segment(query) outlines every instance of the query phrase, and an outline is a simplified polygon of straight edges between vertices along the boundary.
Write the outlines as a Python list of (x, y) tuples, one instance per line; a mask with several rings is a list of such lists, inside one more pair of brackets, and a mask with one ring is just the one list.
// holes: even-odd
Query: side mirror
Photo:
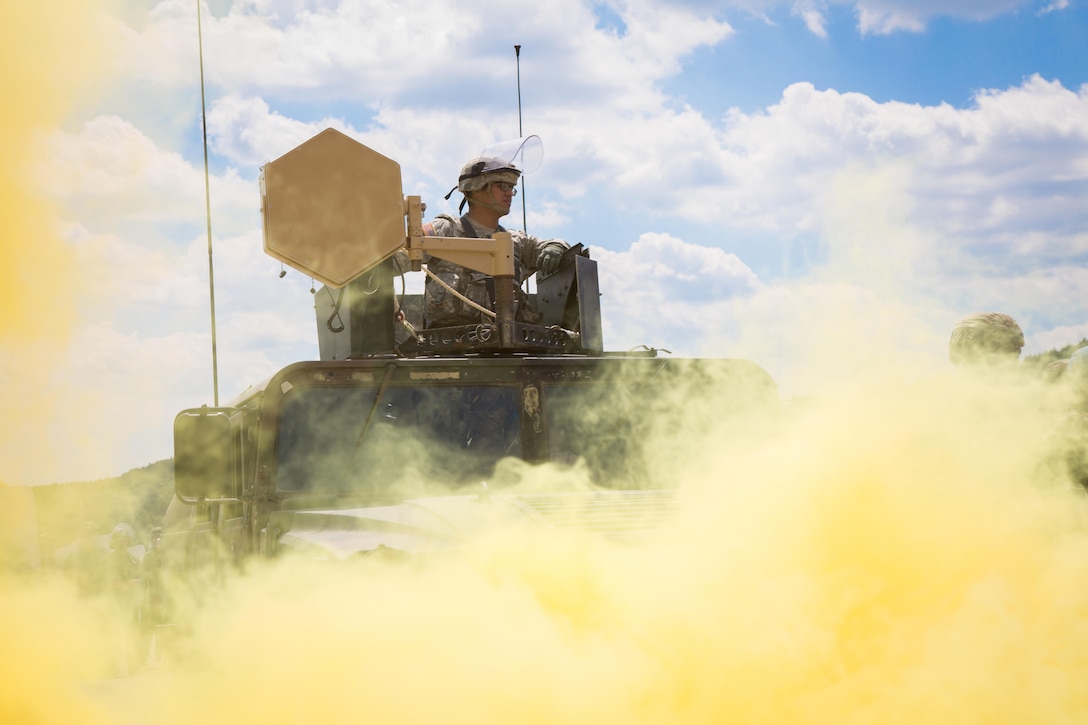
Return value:
[(174, 475), (175, 491), (180, 500), (190, 503), (229, 495), (235, 488), (235, 478), (238, 474), (231, 420), (232, 409), (202, 407), (185, 410), (176, 416), (174, 424)]

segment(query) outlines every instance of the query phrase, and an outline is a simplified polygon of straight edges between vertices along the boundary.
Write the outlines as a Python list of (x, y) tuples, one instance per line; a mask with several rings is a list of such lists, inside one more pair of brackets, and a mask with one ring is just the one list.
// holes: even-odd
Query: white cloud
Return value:
[(802, 17), (808, 30), (818, 37), (823, 38), (827, 38), (826, 19), (823, 13), (816, 9), (810, 6), (798, 8), (796, 6), (794, 12)]
[[(1031, 235), (1031, 220), (1044, 225), (1074, 203), (1075, 194), (1031, 193), (1041, 185), (1073, 183), (1085, 177), (1084, 95), (1034, 77), (1019, 88), (980, 94), (973, 109), (875, 102), (863, 95), (794, 84), (784, 91), (781, 102), (758, 114), (732, 113), (722, 124), (687, 107), (672, 108), (652, 84), (678, 70), (680, 59), (697, 47), (719, 43), (731, 32), (726, 24), (688, 8), (664, 9), (643, 2), (612, 5), (624, 22), (622, 32), (596, 26), (586, 5), (570, 1), (531, 10), (541, 44), (525, 46), (552, 76), (546, 88), (562, 89), (562, 99), (548, 95), (548, 107), (534, 110), (531, 130), (546, 138), (546, 165), (533, 180), (534, 200), (560, 212), (551, 218), (569, 218), (568, 206), (590, 188), (614, 189), (617, 200), (648, 211), (702, 220), (725, 218), (731, 226), (810, 233), (821, 226), (815, 201), (841, 169), (859, 165), (914, 163), (913, 191), (920, 196), (919, 213), (939, 221), (947, 233), (980, 236), (1020, 219), (1020, 235)], [(254, 169), (327, 126), (339, 128), (403, 164), (406, 192), (423, 194), (434, 211), (448, 210), (440, 200), (463, 160), (493, 140), (514, 135), (512, 119), (487, 113), (488, 122), (476, 121), (463, 103), (487, 102), (477, 93), (431, 98), (416, 95), (434, 84), (405, 74), (398, 64), (371, 64), (393, 74), (400, 90), (369, 96), (382, 99), (363, 120), (324, 116), (319, 120), (299, 121), (258, 96), (231, 94), (215, 99), (209, 117), (214, 149), (243, 168)], [(348, 26), (392, 11), (383, 3), (364, 11), (333, 3), (253, 5), (263, 15), (245, 16), (240, 5), (219, 22), (265, 24), (288, 33), (331, 18)], [(933, 14), (943, 7), (933, 3), (859, 2), (869, 12)], [(977, 2), (957, 6), (955, 12), (967, 17), (982, 17), (1011, 10), (1016, 2)], [(456, 57), (500, 68), (499, 50), (485, 43)], [(489, 23), (510, 19), (515, 32), (527, 12), (517, 4), (504, 7)], [(458, 16), (462, 34), (476, 38), (483, 23), (467, 9)], [(581, 93), (604, 93), (588, 113)], [(795, 12), (819, 11), (818, 2), (791, 4)], [(339, 47), (339, 31), (323, 36), (326, 46)], [(431, 69), (450, 67), (449, 59), (433, 57)], [(336, 94), (333, 80), (322, 83), (322, 93)], [(242, 56), (245, 39), (231, 45)], [(411, 106), (398, 104), (396, 98), (413, 98)], [(486, 75), (476, 87), (494, 86)], [(415, 5), (399, 8), (409, 17)], [(463, 101), (452, 109), (447, 100)]]
[[(409, 97), (440, 107), (463, 109), (467, 103), (494, 107), (497, 94), (477, 89), (514, 88), (515, 64), (509, 37), (520, 42), (537, 67), (571, 78), (561, 94), (545, 100), (553, 106), (558, 98), (572, 104), (592, 96), (611, 104), (636, 105), (656, 95), (649, 85), (680, 70), (680, 59), (697, 47), (716, 44), (733, 33), (728, 23), (680, 7), (641, 0), (609, 3), (623, 21), (623, 34), (596, 26), (592, 5), (580, 0), (557, 0), (548, 4), (517, 0), (495, 5), (442, 4), (426, 0), (386, 0), (364, 3), (331, 1), (325, 2), (236, 2), (225, 15), (203, 17), (204, 63), (208, 87), (231, 93), (356, 100), (366, 106)], [(123, 66), (131, 76), (173, 86), (194, 85), (196, 22), (193, 6), (181, 0), (163, 0), (149, 13), (139, 32), (128, 26), (117, 30), (117, 42), (123, 50)], [(451, 92), (447, 89), (461, 87), (470, 78), (469, 90)]]
[[(203, 167), (194, 167), (180, 153), (163, 148), (131, 123), (112, 114), (93, 117), (75, 133), (55, 131), (38, 139), (40, 161), (35, 168), (35, 180), (43, 192), (63, 203), (93, 232), (111, 231), (128, 222), (162, 225), (199, 220), (202, 226), (206, 206)], [(211, 178), (211, 190), (222, 221), (232, 221), (238, 210), (255, 208), (254, 193), (249, 181), (240, 179), (236, 171), (228, 170), (225, 174)]]
[(824, 37), (828, 9), (834, 5), (847, 6), (857, 18), (857, 30), (862, 34), (888, 34), (896, 32), (921, 32), (935, 17), (947, 17), (981, 21), (1036, 4), (1043, 4), (1042, 12), (1065, 9), (1069, 0), (1036, 3), (1031, 0), (959, 0), (952, 2), (941, 0), (734, 0), (724, 3), (707, 0), (685, 0), (684, 5), (709, 11), (727, 8), (746, 12), (768, 20), (778, 9), (787, 9), (793, 14), (802, 18), (809, 30), (820, 37)]
[(33, 413), (18, 416), (21, 425), (7, 426), (0, 442), (0, 479), (11, 483), (34, 484), (105, 477), (171, 455), (170, 425), (179, 409), (201, 401), (192, 400), (193, 389), (210, 389), (210, 366), (201, 357), (208, 348), (205, 337), (174, 333), (159, 336), (117, 332), (108, 325), (91, 324), (78, 330), (63, 348), (22, 346), (18, 355), (0, 354), (0, 379), (9, 416), (27, 408)]
[(199, 299), (206, 287), (206, 259), (189, 255), (180, 258), (176, 250), (110, 234), (90, 234), (76, 226), (67, 230), (68, 239), (79, 236), (73, 247), (87, 296), (81, 300), (81, 314), (90, 319), (101, 319), (102, 314), (113, 314), (130, 306), (139, 309), (170, 308), (175, 309), (192, 304), (192, 300)]
[(680, 356), (742, 357), (757, 362), (775, 378), (784, 397), (812, 393), (847, 381), (872, 362), (893, 360), (904, 367), (920, 370), (943, 368), (947, 332), (958, 317), (954, 314), (935, 314), (900, 298), (896, 290), (853, 282), (808, 280), (792, 283), (768, 284), (760, 281), (738, 258), (719, 250), (693, 245), (666, 234), (645, 234), (626, 253), (598, 252), (606, 348), (628, 349), (643, 345), (666, 350)]
[(40, 155), (45, 161), (37, 168), (40, 186), (59, 199), (78, 198), (91, 208), (108, 204), (113, 214), (123, 210), (125, 214), (153, 214), (161, 219), (189, 214), (198, 201), (197, 191), (202, 189), (201, 180), (192, 167), (179, 153), (159, 149), (154, 142), (128, 122), (115, 116), (99, 116), (87, 122), (77, 134), (57, 132), (40, 142), (48, 147)]
[(863, 34), (869, 33), (884, 34), (902, 30), (915, 32), (921, 31), (929, 20), (939, 16), (963, 18), (973, 20), (983, 20), (1012, 11), (1028, 3), (1024, 0), (961, 0), (955, 3), (950, 3), (939, 0), (832, 0), (854, 6), (858, 17), (858, 29)]
[[(582, 188), (612, 189), (620, 202), (662, 215), (707, 223), (718, 229), (764, 229), (787, 234), (821, 234), (839, 278), (857, 272), (871, 280), (870, 290), (885, 284), (900, 287), (928, 279), (930, 287), (984, 270), (965, 243), (1015, 254), (1058, 255), (1062, 260), (1085, 251), (1085, 233), (1054, 228), (1054, 219), (1075, 231), (1085, 212), (1075, 195), (1053, 194), (1054, 185), (1082, 183), (1088, 151), (1084, 127), (1086, 95), (1034, 77), (1017, 88), (981, 93), (973, 109), (876, 102), (862, 94), (819, 91), (804, 82), (785, 89), (781, 102), (757, 114), (731, 113), (720, 127), (691, 109), (627, 112), (605, 109), (591, 115), (556, 108), (541, 123), (549, 142), (546, 169), (531, 179), (534, 208), (548, 210), (533, 226), (559, 222), (578, 204)], [(621, 338), (635, 344), (654, 341), (633, 334), (648, 322), (644, 316), (627, 320), (617, 310), (642, 308), (648, 300), (660, 316), (657, 329), (698, 331), (687, 298), (697, 288), (709, 306), (756, 281), (724, 263), (725, 252), (659, 235), (646, 235), (618, 257), (596, 249), (608, 285), (620, 277), (649, 280), (628, 300), (614, 287), (620, 306), (605, 307)], [(383, 107), (368, 128), (344, 130), (404, 163), (406, 192), (422, 184), (431, 201), (447, 190), (468, 138), (477, 138), (481, 147), (496, 129), (439, 109)], [(337, 120), (302, 122), (275, 111), (256, 97), (227, 96), (214, 105), (210, 116), (215, 148), (241, 167), (255, 167)], [(276, 269), (262, 255), (253, 213), (246, 231), (217, 240), (222, 296), (248, 308), (265, 305), (281, 314), (293, 314), (275, 296), (282, 287), (268, 287)], [(171, 174), (111, 173), (113, 189), (145, 191), (141, 180)], [(186, 291), (193, 287), (205, 242), (195, 237), (188, 254)], [(120, 129), (147, 158), (159, 158), (145, 137), (113, 121), (101, 125)], [(985, 296), (986, 284), (996, 291), (1005, 277), (991, 270), (975, 284), (971, 294)], [(178, 169), (173, 175), (200, 178), (174, 155), (161, 154), (162, 164)], [(237, 197), (255, 205), (253, 181), (238, 186)], [(716, 270), (715, 275), (687, 278), (677, 269)], [(259, 347), (239, 340), (238, 353)], [(159, 289), (168, 290), (173, 283), (161, 279)], [(116, 254), (140, 260), (140, 252)], [(90, 140), (109, 136), (84, 133)]]
[[(928, 107), (894, 102), (878, 103), (860, 94), (819, 91), (804, 82), (787, 87), (780, 103), (759, 114), (731, 113), (721, 133), (717, 160), (724, 183), (677, 189), (667, 201), (678, 202), (680, 214), (707, 218), (721, 214), (733, 225), (797, 230), (822, 226), (819, 199), (836, 177), (851, 167), (879, 168), (893, 165), (907, 174), (904, 180), (915, 207), (915, 220), (948, 236), (986, 238), (989, 243), (1010, 244), (1010, 237), (1034, 230), (1056, 233), (1048, 252), (1085, 253), (1085, 247), (1069, 250), (1070, 229), (1083, 228), (1088, 217), (1077, 191), (1088, 177), (1088, 86), (1076, 92), (1035, 76), (1016, 89), (980, 93), (973, 108), (959, 110), (946, 105)], [(663, 149), (661, 157), (677, 155), (672, 149)]]
[[(360, 4), (287, 0), (234, 3), (226, 15), (205, 18), (205, 59), (210, 82), (209, 128), (214, 167), (212, 187), (220, 388), (224, 401), (289, 362), (317, 355), (310, 280), (293, 271), (280, 280), (278, 264), (262, 253), (256, 169), (328, 126), (340, 129), (402, 164), (405, 193), (423, 195), (430, 215), (457, 207), (442, 201), (462, 162), (492, 141), (514, 135), (514, 66), (507, 38), (523, 41), (531, 127), (546, 140), (545, 166), (529, 178), (530, 230), (543, 236), (564, 235), (584, 219), (639, 219), (592, 249), (601, 273), (606, 343), (612, 350), (646, 343), (686, 354), (740, 355), (764, 364), (791, 394), (847, 375), (869, 356), (885, 353), (942, 358), (947, 331), (958, 317), (981, 308), (1005, 310), (1027, 324), (1029, 345), (1081, 329), (1069, 320), (1088, 318), (1087, 272), (1088, 92), (1031, 76), (1018, 87), (980, 92), (969, 109), (876, 101), (865, 95), (794, 83), (767, 109), (712, 119), (662, 93), (662, 81), (680, 72), (692, 51), (729, 41), (722, 8), (797, 12), (813, 33), (826, 33), (828, 3), (816, 0), (736, 3), (610, 2), (615, 23), (601, 23), (591, 4), (507, 2), (488, 11), (413, 1)], [(95, 428), (95, 416), (56, 422), (71, 450), (89, 455), (97, 440), (113, 456), (168, 454), (169, 424), (178, 409), (212, 401), (202, 160), (167, 131), (112, 113), (94, 116), (81, 128), (42, 137), (46, 156), (37, 178), (65, 210), (66, 231), (91, 292), (79, 311), (90, 323), (73, 340), (71, 359), (55, 373), (61, 394), (86, 394), (99, 418), (119, 421), (111, 432)], [(129, 28), (115, 28), (132, 74), (161, 84), (148, 90), (179, 106), (195, 91), (195, 18), (190, 3), (161, 2)], [(941, 13), (984, 18), (1021, 7), (1018, 2), (970, 2), (949, 10), (935, 3), (879, 2), (853, 2), (865, 33), (911, 28)], [(758, 278), (751, 261), (728, 252), (736, 238), (758, 233), (782, 246), (801, 237), (819, 249), (802, 279)], [(10, 360), (1, 365), (5, 389), (35, 381), (33, 370)], [(161, 123), (176, 129), (176, 112)]]
[(209, 138), (215, 152), (245, 168), (254, 169), (278, 157), (328, 127), (333, 127), (348, 133), (353, 131), (339, 119), (324, 119), (314, 122), (302, 122), (272, 111), (263, 99), (254, 97), (242, 97), (231, 94), (216, 100), (208, 113), (208, 126)]
[(679, 69), (679, 60), (697, 47), (715, 45), (732, 35), (733, 30), (729, 24), (710, 17), (701, 17), (673, 4), (652, 2), (652, 0), (630, 0), (619, 7), (628, 28), (623, 38), (622, 51), (624, 58), (629, 62), (644, 67), (646, 77), (653, 78), (675, 74)]
[(1063, 325), (1027, 338), (1025, 347), (1023, 352), (1025, 355), (1036, 354), (1054, 349), (1060, 349), (1088, 338), (1088, 322), (1075, 325)]
[(781, 235), (823, 235), (848, 201), (843, 196), (863, 191), (868, 179), (894, 179), (898, 221), (914, 229), (911, 246), (939, 255), (932, 261), (957, 262), (947, 268), (952, 275), (965, 272), (960, 252), (988, 255), (987, 265), (1081, 264), (1088, 253), (1088, 208), (1080, 201), (1088, 175), (1088, 87), (1075, 91), (1035, 76), (1014, 89), (981, 92), (970, 109), (875, 101), (862, 94), (820, 90), (804, 82), (786, 88), (779, 103), (757, 113), (731, 112), (720, 127), (691, 109), (631, 115), (602, 111), (591, 116), (550, 113), (541, 126), (548, 143), (548, 161), (534, 182), (534, 199), (561, 199), (562, 204), (574, 206), (585, 189), (594, 189), (622, 208), (739, 231), (762, 230)]
[(641, 293), (660, 299), (694, 299), (708, 296), (713, 299), (748, 294), (756, 290), (760, 285), (752, 271), (735, 255), (718, 249), (689, 244), (668, 234), (645, 233), (625, 253), (605, 253), (609, 268), (608, 277), (620, 276), (640, 281)]
[(714, 318), (714, 307), (740, 297), (750, 296), (762, 286), (754, 273), (736, 256), (718, 249), (689, 244), (668, 234), (645, 233), (624, 253), (598, 249), (592, 252), (598, 263), (599, 282), (602, 293), (602, 313), (606, 328), (606, 344), (625, 349), (643, 344), (669, 348), (692, 349), (701, 335), (700, 331), (707, 318)]

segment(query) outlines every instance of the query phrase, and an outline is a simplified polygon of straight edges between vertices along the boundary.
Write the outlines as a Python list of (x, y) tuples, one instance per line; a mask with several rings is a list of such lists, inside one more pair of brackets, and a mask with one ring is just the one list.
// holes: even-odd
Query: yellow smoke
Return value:
[(89, 92), (89, 84), (102, 69), (104, 50), (89, 28), (99, 5), (71, 0), (63, 2), (13, 4), (0, 30), (0, 91), (5, 99), (5, 111), (0, 116), (0, 158), (0, 213), (5, 221), (0, 240), (0, 304), (5, 313), (0, 318), (0, 339), (22, 341), (35, 339), (43, 335), (62, 337), (75, 311), (73, 256), (59, 237), (54, 210), (30, 184), (34, 134), (47, 132), (61, 122), (77, 101)]
[[(1088, 509), (1048, 450), (1061, 404), (1043, 389), (935, 379), (867, 386), (789, 410), (771, 431), (767, 422), (741, 429), (715, 415), (732, 404), (709, 387), (698, 408), (676, 411), (651, 426), (649, 471), (678, 481), (681, 506), (674, 525), (641, 543), (620, 545), (580, 533), (538, 530), (497, 531), (421, 561), (332, 564), (289, 560), (250, 568), (208, 593), (184, 630), (161, 640), (163, 661), (149, 672), (116, 679), (121, 666), (140, 666), (142, 653), (133, 654), (130, 611), (106, 599), (81, 597), (70, 584), (48, 573), (0, 578), (0, 722), (586, 722), (679, 723), (1084, 722), (1088, 717)], [(0, 335), (17, 353), (61, 342), (63, 328), (36, 323), (69, 319), (74, 281), (70, 258), (53, 228), (52, 210), (24, 184), (30, 135), (60, 121), (93, 65), (93, 40), (82, 33), (85, 3), (20, 3), (0, 33), (5, 72), (0, 201), (6, 222), (0, 255), (4, 312)], [(559, 469), (533, 469), (531, 477), (563, 477)], [(42, 417), (18, 417), (20, 427), (41, 422)]]
[[(53, 3), (11, 3), (0, 26), (0, 90), (5, 109), (0, 115), (0, 293), (0, 377), (4, 399), (0, 439), (8, 444), (28, 430), (41, 431), (32, 437), (39, 445), (5, 447), (8, 456), (16, 448), (25, 457), (63, 455), (48, 445), (47, 429), (55, 413), (49, 374), (64, 352), (80, 288), (72, 254), (59, 234), (58, 212), (33, 185), (34, 152), (42, 135), (52, 131), (93, 89), (92, 83), (104, 68), (105, 54), (93, 31), (93, 20), (104, 3), (64, 0)], [(77, 603), (72, 585), (28, 570), (28, 561), (37, 564), (37, 551), (28, 554), (21, 539), (36, 542), (33, 505), (19, 509), (28, 531), (8, 525), (0, 565), (0, 722), (109, 722), (107, 716), (83, 690), (87, 683), (108, 674), (109, 632), (119, 631), (111, 610), (94, 610)]]
[[(1088, 715), (1088, 631), (1083, 622), (1088, 609), (1088, 507), (1050, 455), (1051, 432), (1062, 403), (1046, 389), (1029, 384), (995, 386), (953, 377), (860, 388), (785, 415), (773, 430), (738, 437), (736, 425), (678, 415), (651, 440), (679, 481), (680, 510), (673, 525), (636, 544), (619, 544), (576, 532), (520, 529), (490, 532), (449, 551), (416, 560), (331, 564), (292, 559), (249, 568), (216, 589), (173, 644), (171, 657), (150, 675), (92, 687), (94, 703), (118, 721), (190, 722), (223, 719), (277, 722), (795, 722), (1082, 722)], [(667, 451), (683, 439), (684, 457)]]
[(18, 576), (5, 572), (0, 574), (0, 640), (4, 657), (0, 672), (0, 721), (11, 723), (100, 723), (114, 722), (109, 711), (100, 706), (93, 691), (93, 684), (116, 674), (114, 657), (115, 643), (123, 629), (112, 610), (78, 600), (70, 583), (47, 577)]
[[(67, 354), (66, 341), (78, 314), (81, 285), (72, 252), (60, 235), (57, 210), (32, 183), (35, 149), (42, 148), (41, 138), (55, 129), (92, 91), (105, 66), (105, 48), (95, 30), (99, 9), (106, 4), (66, 0), (59, 2), (11, 4), (0, 27), (0, 92), (4, 99), (4, 111), (0, 116), (0, 291), (0, 380), (5, 398), (4, 416), (0, 420), (0, 437), (7, 455), (50, 458), (63, 454), (50, 446), (49, 424), (74, 400), (55, 400), (56, 385), (50, 375)], [(21, 467), (10, 460), (5, 470), (17, 470)]]

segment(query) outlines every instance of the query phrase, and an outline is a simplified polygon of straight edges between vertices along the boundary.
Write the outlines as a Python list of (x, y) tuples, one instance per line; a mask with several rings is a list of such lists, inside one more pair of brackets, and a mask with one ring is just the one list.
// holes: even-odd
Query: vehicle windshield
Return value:
[(356, 494), (375, 499), (396, 499), (447, 492), (452, 488), (487, 481), (492, 487), (514, 482), (507, 468), (496, 471), (496, 464), (506, 456), (584, 466), (595, 484), (611, 488), (640, 489), (668, 486), (652, 455), (688, 415), (722, 415), (726, 413), (699, 398), (707, 383), (693, 376), (634, 375), (578, 380), (542, 376), (536, 384), (524, 381), (480, 384), (461, 382), (394, 383), (385, 388), (375, 406), (380, 385), (297, 386), (285, 393), (277, 426), (275, 488), (282, 492)]
[(549, 459), (568, 463), (579, 459), (586, 465), (595, 483), (612, 488), (645, 488), (650, 485), (645, 457), (647, 442), (655, 416), (652, 403), (654, 396), (652, 388), (647, 385), (617, 383), (613, 384), (571, 384), (546, 386), (546, 422), (549, 433)]
[(380, 497), (435, 482), (446, 486), (478, 482), (490, 474), (499, 458), (521, 455), (517, 387), (493, 385), (420, 387), (390, 386), (374, 407), (377, 387), (346, 387), (294, 388), (286, 394), (279, 423), (276, 489), (283, 491), (314, 492), (352, 490)]

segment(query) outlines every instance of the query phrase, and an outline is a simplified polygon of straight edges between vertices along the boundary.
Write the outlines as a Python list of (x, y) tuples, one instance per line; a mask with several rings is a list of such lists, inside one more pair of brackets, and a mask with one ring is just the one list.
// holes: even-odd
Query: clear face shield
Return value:
[[(511, 168), (520, 174), (530, 173), (540, 167), (543, 157), (543, 146), (539, 137), (535, 135), (497, 142), (486, 146), (480, 156), (463, 167), (457, 186), (444, 196), (448, 200), (453, 193), (459, 189), (466, 194), (483, 186), (475, 180), (489, 173)], [(467, 195), (458, 208), (462, 211), (467, 200)]]
[(540, 167), (543, 157), (543, 145), (541, 139), (536, 135), (501, 141), (489, 145), (480, 153), (480, 157), (497, 159), (518, 170), (524, 175), (531, 173)]

